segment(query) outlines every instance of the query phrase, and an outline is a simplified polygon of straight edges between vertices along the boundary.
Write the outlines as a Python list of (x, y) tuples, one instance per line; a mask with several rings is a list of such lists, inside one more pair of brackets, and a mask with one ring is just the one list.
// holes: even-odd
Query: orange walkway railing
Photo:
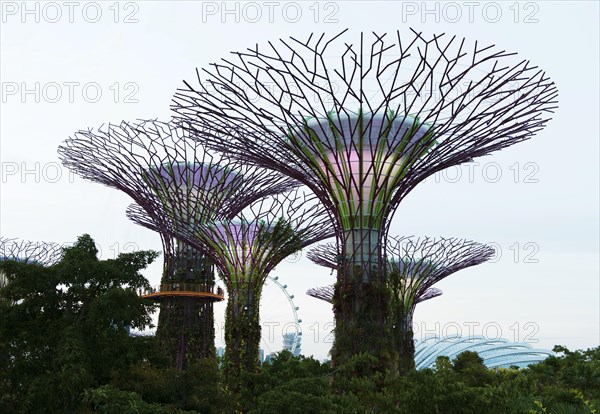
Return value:
[(224, 300), (224, 293), (222, 288), (218, 287), (215, 290), (214, 286), (209, 286), (204, 284), (190, 283), (183, 283), (175, 282), (153, 287), (147, 290), (139, 290), (138, 293), (142, 298), (158, 298), (170, 296), (199, 297), (211, 298), (217, 301), (221, 301)]

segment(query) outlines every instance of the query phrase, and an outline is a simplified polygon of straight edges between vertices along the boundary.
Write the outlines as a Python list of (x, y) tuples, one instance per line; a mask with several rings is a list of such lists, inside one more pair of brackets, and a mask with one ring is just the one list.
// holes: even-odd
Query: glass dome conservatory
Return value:
[(474, 351), (483, 359), (483, 363), (489, 368), (508, 368), (512, 366), (523, 368), (543, 360), (549, 356), (554, 355), (551, 351), (534, 348), (529, 343), (511, 342), (503, 338), (491, 339), (480, 336), (459, 337), (455, 336), (442, 338), (434, 336), (415, 342), (415, 364), (417, 369), (432, 368), (438, 356), (446, 356), (452, 360), (465, 351)]

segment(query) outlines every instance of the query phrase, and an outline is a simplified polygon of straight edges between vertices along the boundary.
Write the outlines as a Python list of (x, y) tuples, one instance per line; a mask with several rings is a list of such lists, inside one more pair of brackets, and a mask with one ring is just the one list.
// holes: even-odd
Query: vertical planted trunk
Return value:
[(240, 283), (229, 296), (226, 312), (225, 329), (225, 342), (224, 369), (227, 382), (232, 390), (239, 389), (241, 372), (254, 372), (258, 369), (259, 359), (259, 350), (261, 334), (261, 329), (259, 321), (259, 312), (260, 292), (256, 292), (250, 285)]
[(335, 342), (331, 352), (333, 364), (339, 366), (356, 354), (365, 353), (376, 357), (379, 362), (377, 366), (372, 367), (374, 371), (382, 372), (394, 368), (395, 353), (388, 328), (388, 292), (385, 281), (385, 267), (380, 265), (380, 245), (378, 231), (361, 229), (346, 232), (346, 242), (343, 246), (342, 259), (338, 271), (338, 280), (335, 286), (333, 302), (336, 322), (335, 335)]
[(214, 325), (214, 316), (212, 302), (206, 298), (170, 297), (161, 300), (157, 332), (157, 336), (162, 347), (173, 362), (175, 367), (179, 370), (185, 369), (187, 365), (203, 358), (216, 358), (214, 343), (215, 334)]
[(415, 368), (414, 357), (415, 353), (413, 323), (413, 317), (416, 304), (426, 296), (421, 297), (417, 294), (418, 288), (418, 281), (413, 278), (414, 274), (418, 274), (420, 267), (413, 261), (392, 261), (390, 265), (388, 284), (388, 288), (390, 293), (391, 307), (391, 322), (394, 347), (397, 351), (398, 355), (397, 373), (404, 376)]
[[(166, 353), (172, 360), (177, 369), (182, 370), (189, 364), (199, 359), (206, 358), (216, 358), (214, 342), (215, 338), (213, 300), (207, 297), (165, 296), (161, 300), (157, 334), (158, 339)], [(213, 266), (208, 259), (197, 250), (179, 243), (175, 254), (167, 258), (164, 275), (162, 279), (161, 290), (176, 290), (181, 286), (201, 286), (203, 290), (212, 290), (214, 286), (214, 279)]]
[(415, 369), (415, 362), (414, 358), (415, 354), (413, 323), (412, 324), (413, 318), (414, 307), (406, 306), (401, 306), (404, 304), (400, 304), (396, 308), (394, 323), (393, 334), (395, 342), (395, 346), (398, 351), (398, 370), (400, 375), (405, 375)]

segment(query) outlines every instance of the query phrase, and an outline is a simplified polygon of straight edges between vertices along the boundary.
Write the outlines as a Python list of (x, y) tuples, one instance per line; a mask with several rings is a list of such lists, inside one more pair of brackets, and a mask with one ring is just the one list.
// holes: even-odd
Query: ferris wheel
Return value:
[(287, 289), (287, 285), (281, 283), (278, 276), (273, 276), (275, 277), (268, 276), (268, 282), (272, 282), (282, 292), (290, 307), (291, 311), (291, 317), (283, 327), (282, 332), (283, 344), (283, 348), (288, 350), (293, 354), (299, 354), (301, 347), (302, 332), (299, 324), (303, 321), (298, 316), (299, 307), (293, 302), (294, 296), (289, 293)]

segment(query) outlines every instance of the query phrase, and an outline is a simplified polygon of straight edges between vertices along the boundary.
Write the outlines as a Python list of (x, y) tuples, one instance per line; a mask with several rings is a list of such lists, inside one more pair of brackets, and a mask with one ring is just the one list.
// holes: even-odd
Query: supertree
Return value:
[[(317, 299), (333, 304), (334, 291), (334, 285), (330, 285), (308, 289), (306, 294)], [(408, 307), (412, 319), (412, 315), (417, 304), (433, 298), (441, 296), (443, 292), (437, 288), (429, 288), (421, 294), (416, 295), (410, 300), (413, 305)], [(406, 347), (407, 343), (409, 346), (408, 339), (400, 344), (405, 346), (399, 353), (400, 361), (399, 369), (406, 372), (414, 366), (414, 362), (411, 367), (410, 358), (411, 353), (414, 358), (414, 347)], [(403, 309), (408, 304), (400, 296), (392, 297), (391, 303), (395, 305), (392, 310)], [(403, 338), (401, 332), (402, 326), (392, 323), (392, 331), (401, 338)], [(407, 338), (414, 337), (411, 326), (411, 331), (405, 335)], [(392, 276), (390, 279), (395, 280)]]
[[(225, 341), (224, 370), (230, 386), (235, 389), (239, 386), (240, 372), (254, 372), (258, 365), (260, 336), (259, 310), (262, 288), (271, 270), (286, 257), (315, 242), (333, 236), (333, 230), (330, 219), (325, 209), (318, 204), (315, 196), (306, 194), (302, 188), (258, 200), (234, 217), (200, 225), (195, 228), (190, 228), (176, 218), (169, 217), (165, 210), (162, 215), (163, 219), (159, 224), (162, 230), (176, 235), (198, 249), (202, 249), (214, 262), (226, 287), (228, 299), (225, 323)], [(147, 212), (135, 204), (128, 208), (128, 216), (137, 223), (152, 228), (157, 225), (157, 221), (149, 218)]]
[[(387, 285), (389, 290), (392, 313), (391, 326), (399, 356), (399, 371), (405, 373), (414, 368), (414, 352), (413, 316), (417, 304), (442, 295), (442, 291), (432, 286), (459, 270), (485, 262), (495, 255), (494, 249), (486, 245), (470, 241), (451, 238), (435, 238), (391, 237), (386, 248), (388, 272)], [(316, 264), (333, 269), (338, 268), (341, 256), (334, 242), (316, 246), (307, 253), (307, 257)], [(334, 302), (334, 285), (307, 290), (307, 295), (332, 303)]]
[(26, 263), (32, 263), (39, 264), (43, 266), (50, 266), (56, 264), (62, 257), (63, 252), (61, 244), (50, 242), (37, 242), (21, 240), (14, 238), (0, 237), (0, 261), (13, 260)]
[(316, 194), (332, 216), (342, 257), (336, 290), (336, 332), (332, 358), (335, 365), (362, 351), (379, 357), (383, 368), (393, 359), (392, 348), (385, 330), (388, 313), (385, 284), (384, 247), (391, 216), (400, 202), (418, 183), (438, 171), (496, 151), (527, 139), (543, 128), (549, 119), (545, 114), (553, 111), (557, 93), (555, 85), (535, 66), (493, 46), (468, 45), (465, 39), (435, 35), (428, 38), (415, 31), (408, 37), (372, 34), (370, 43), (363, 34), (348, 41), (345, 31), (330, 37), (310, 35), (305, 41), (294, 38), (234, 53), (231, 60), (225, 59), (202, 72), (198, 71), (195, 86), (188, 82), (174, 95), (173, 108), (182, 127), (202, 132), (201, 138), (206, 145), (241, 160), (285, 173), (306, 185)]
[[(317, 265), (332, 269), (332, 272), (338, 269), (341, 263), (341, 256), (335, 243), (326, 243), (315, 246), (307, 252), (307, 258)], [(333, 304), (335, 285), (333, 285), (310, 288), (306, 293), (307, 295)], [(430, 288), (414, 299), (415, 305), (423, 301), (442, 295), (442, 291), (436, 288)], [(392, 263), (388, 263), (388, 272), (395, 269)]]
[(389, 274), (389, 284), (392, 297), (392, 330), (396, 346), (399, 352), (399, 369), (401, 373), (405, 373), (415, 368), (415, 349), (413, 327), (413, 317), (416, 305), (425, 300), (441, 295), (441, 291), (432, 287), (436, 283), (460, 270), (486, 262), (495, 255), (495, 250), (487, 245), (467, 240), (452, 238), (423, 238), (397, 237), (390, 240), (387, 247), (387, 257), (391, 268)]
[[(43, 266), (51, 266), (59, 262), (63, 254), (62, 246), (56, 243), (40, 242), (27, 241), (14, 238), (0, 237), (0, 288), (4, 287), (8, 284), (10, 271), (3, 269), (2, 263), (10, 261), (15, 261), (23, 263), (35, 264)], [(0, 301), (4, 299), (0, 298)]]
[[(58, 150), (64, 165), (87, 180), (98, 182), (125, 192), (152, 217), (155, 210), (159, 208), (191, 228), (201, 223), (235, 215), (247, 205), (258, 198), (285, 190), (296, 184), (290, 179), (278, 173), (256, 169), (225, 158), (211, 155), (197, 141), (190, 139), (188, 133), (172, 124), (156, 121), (142, 121), (135, 123), (110, 124), (94, 130), (81, 130), (63, 143)], [(177, 368), (181, 370), (190, 362), (202, 357), (215, 357), (213, 302), (225, 299), (222, 292), (214, 290), (214, 265), (202, 252), (170, 234), (159, 231), (164, 251), (164, 266), (160, 289), (141, 294), (160, 303), (157, 337)]]

